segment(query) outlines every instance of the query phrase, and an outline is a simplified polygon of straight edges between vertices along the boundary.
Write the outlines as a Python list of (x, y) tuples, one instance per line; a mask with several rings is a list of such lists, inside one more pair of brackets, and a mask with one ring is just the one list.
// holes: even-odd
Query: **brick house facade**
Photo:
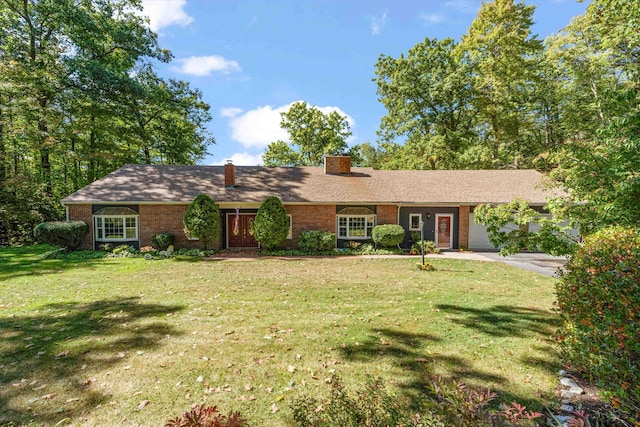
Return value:
[(188, 238), (183, 229), (183, 218), (191, 201), (199, 194), (209, 194), (221, 210), (222, 238), (218, 246), (224, 248), (258, 245), (247, 233), (251, 222), (260, 205), (267, 197), (275, 195), (281, 199), (291, 219), (290, 238), (285, 241), (285, 247), (296, 247), (303, 232), (309, 230), (329, 231), (336, 234), (336, 246), (341, 247), (350, 240), (368, 241), (372, 226), (380, 224), (400, 224), (407, 230), (404, 246), (408, 247), (419, 224), (424, 227), (425, 239), (436, 241), (442, 249), (469, 248), (470, 236), (477, 242), (478, 227), (472, 221), (474, 207), (481, 203), (506, 203), (517, 197), (529, 199), (536, 206), (544, 206), (549, 195), (536, 187), (541, 177), (536, 171), (380, 171), (369, 168), (352, 168), (349, 156), (326, 156), (324, 167), (283, 168), (220, 166), (128, 165), (63, 199), (68, 219), (83, 220), (91, 229), (82, 247), (95, 249), (102, 243), (131, 244), (137, 247), (149, 246), (154, 235), (160, 233), (175, 234), (175, 248), (202, 248), (202, 242)]

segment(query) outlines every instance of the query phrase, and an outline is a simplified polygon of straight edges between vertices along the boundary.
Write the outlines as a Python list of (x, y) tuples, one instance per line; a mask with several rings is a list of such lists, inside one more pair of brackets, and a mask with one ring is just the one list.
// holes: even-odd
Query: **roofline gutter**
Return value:
[[(480, 202), (476, 201), (472, 202), (405, 202), (398, 203), (397, 201), (313, 201), (291, 202), (283, 201), (283, 205), (391, 205), (395, 206), (399, 209), (403, 207), (445, 207), (476, 206), (482, 204), (487, 204), (496, 205), (510, 203), (489, 201)], [(68, 210), (68, 205), (84, 205), (89, 204), (112, 205), (183, 205), (190, 204), (193, 200), (183, 201), (115, 201), (93, 200), (87, 200), (85, 201), (73, 201), (61, 202), (62, 206)], [(246, 206), (260, 205), (262, 201), (216, 201), (217, 205)], [(529, 206), (545, 206), (548, 202), (530, 202)]]

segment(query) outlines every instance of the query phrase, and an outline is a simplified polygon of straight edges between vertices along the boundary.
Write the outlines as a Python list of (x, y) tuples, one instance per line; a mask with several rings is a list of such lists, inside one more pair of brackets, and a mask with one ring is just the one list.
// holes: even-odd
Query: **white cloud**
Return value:
[(287, 112), (291, 105), (290, 104), (275, 108), (269, 105), (263, 106), (232, 117), (229, 122), (231, 130), (232, 139), (247, 147), (257, 147), (264, 148), (271, 142), (278, 140), (286, 140), (289, 134), (284, 130), (280, 128), (281, 112)]
[(243, 166), (251, 166), (262, 165), (262, 154), (254, 155), (250, 154), (246, 153), (235, 153), (228, 157), (223, 160), (212, 163), (212, 165), (221, 165), (226, 164), (227, 160), (231, 160), (234, 165)]
[(444, 15), (437, 13), (433, 13), (429, 14), (423, 14), (421, 15), (421, 19), (428, 25), (435, 25), (445, 21), (445, 19)]
[(183, 9), (186, 4), (186, 0), (142, 0), (143, 14), (149, 17), (151, 29), (156, 32), (160, 29), (172, 25), (178, 25), (184, 27), (193, 22), (193, 18), (186, 13)]
[[(247, 147), (251, 147), (266, 148), (269, 143), (279, 140), (288, 141), (288, 133), (280, 127), (281, 117), (280, 113), (287, 112), (294, 102), (274, 108), (270, 105), (263, 106), (248, 111), (241, 114), (241, 110), (233, 108), (225, 108), (221, 109), (221, 116), (230, 118), (229, 123), (232, 139)], [(353, 118), (348, 115), (338, 107), (330, 106), (316, 107), (325, 114), (335, 111), (341, 115), (346, 116), (348, 123), (352, 128), (355, 124)]]
[(376, 35), (380, 34), (386, 23), (387, 17), (387, 11), (385, 10), (381, 16), (369, 16), (370, 24), (372, 35)]
[(239, 108), (233, 107), (228, 107), (226, 108), (221, 108), (220, 111), (220, 116), (223, 117), (230, 117), (232, 118), (236, 116), (241, 113), (242, 113), (243, 110)]
[(182, 65), (179, 67), (174, 67), (175, 70), (185, 74), (197, 76), (206, 76), (211, 75), (212, 72), (220, 72), (224, 74), (228, 74), (241, 71), (240, 65), (235, 60), (228, 60), (223, 57), (216, 55), (211, 55), (209, 56), (194, 56), (176, 60)]

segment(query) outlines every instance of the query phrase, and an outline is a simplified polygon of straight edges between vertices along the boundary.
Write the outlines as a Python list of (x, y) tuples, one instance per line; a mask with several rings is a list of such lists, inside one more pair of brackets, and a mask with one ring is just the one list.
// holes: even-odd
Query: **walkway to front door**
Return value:
[(253, 229), (252, 225), (255, 220), (256, 214), (249, 214), (241, 213), (236, 216), (236, 214), (228, 213), (227, 216), (227, 248), (258, 248), (258, 243), (253, 235)]

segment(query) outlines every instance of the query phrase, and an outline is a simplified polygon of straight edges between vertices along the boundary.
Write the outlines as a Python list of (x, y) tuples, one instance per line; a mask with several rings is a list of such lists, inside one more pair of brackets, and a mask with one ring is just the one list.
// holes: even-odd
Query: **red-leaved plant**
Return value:
[(168, 421), (164, 427), (248, 427), (248, 423), (241, 416), (239, 412), (231, 412), (226, 416), (219, 412), (217, 406), (207, 406), (204, 404), (193, 408), (189, 411), (184, 413), (182, 416)]

